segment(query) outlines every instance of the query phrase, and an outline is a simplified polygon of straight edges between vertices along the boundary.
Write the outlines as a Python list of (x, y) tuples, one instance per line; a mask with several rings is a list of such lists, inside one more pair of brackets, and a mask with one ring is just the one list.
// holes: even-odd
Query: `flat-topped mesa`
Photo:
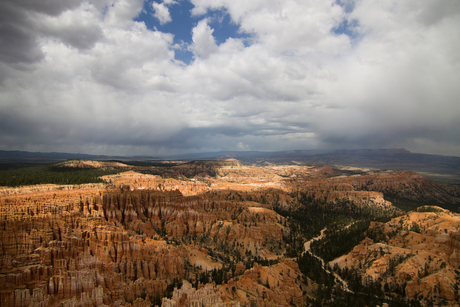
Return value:
[(306, 178), (286, 181), (286, 187), (293, 191), (295, 191), (309, 203), (319, 203), (329, 205), (340, 205), (357, 206), (362, 209), (376, 209), (390, 212), (395, 210), (390, 202), (384, 197), (394, 197), (422, 204), (426, 203), (455, 204), (460, 204), (460, 189), (454, 186), (437, 183), (416, 173), (408, 171), (374, 171), (348, 176), (335, 176), (313, 180)]
[(101, 178), (112, 185), (118, 187), (129, 187), (128, 190), (147, 190), (170, 191), (178, 190), (185, 196), (190, 196), (203, 193), (209, 190), (209, 188), (207, 184), (194, 179), (192, 180), (178, 180), (169, 178), (164, 179), (156, 175), (143, 174), (132, 171), (128, 171), (113, 175), (102, 176)]
[(268, 189), (256, 191), (238, 191), (228, 190), (208, 192), (208, 195), (214, 199), (229, 199), (237, 201), (255, 201), (268, 208), (274, 208), (278, 207), (285, 210), (293, 209), (297, 209), (304, 205), (309, 205), (316, 204), (331, 210), (347, 210), (355, 208), (363, 210), (386, 213), (390, 213), (396, 210), (390, 201), (385, 200), (383, 192), (367, 191), (357, 191), (352, 188), (348, 190), (335, 190), (335, 186), (330, 187), (326, 184), (318, 187), (305, 185), (302, 190), (298, 190), (294, 192), (288, 193), (284, 191), (275, 189)]
[(0, 196), (7, 196), (30, 194), (35, 197), (41, 194), (49, 197), (49, 192), (54, 192), (58, 193), (61, 191), (70, 191), (68, 192), (76, 191), (81, 194), (84, 194), (85, 192), (94, 193), (94, 191), (105, 189), (106, 185), (103, 183), (88, 183), (90, 184), (70, 185), (42, 184), (38, 185), (25, 186), (19, 187), (0, 187)]
[(358, 208), (363, 211), (380, 211), (383, 213), (394, 212), (395, 210), (391, 202), (384, 199), (384, 195), (380, 192), (362, 191), (329, 191), (308, 191), (304, 193), (301, 193), (304, 202), (315, 204), (315, 203), (320, 204), (324, 208), (328, 208), (332, 210), (353, 210), (353, 208)]
[(109, 168), (126, 169), (130, 169), (133, 167), (126, 164), (120, 162), (112, 161), (102, 161), (86, 160), (82, 160), (78, 159), (76, 160), (70, 160), (62, 162), (56, 164), (56, 166), (61, 167), (87, 168)]
[(442, 184), (433, 181), (414, 172), (408, 171), (376, 171), (354, 176), (335, 178), (333, 181), (350, 184), (356, 190), (361, 190), (382, 192), (385, 194), (392, 195), (423, 203), (427, 202), (444, 203), (460, 203), (460, 191), (457, 186)]

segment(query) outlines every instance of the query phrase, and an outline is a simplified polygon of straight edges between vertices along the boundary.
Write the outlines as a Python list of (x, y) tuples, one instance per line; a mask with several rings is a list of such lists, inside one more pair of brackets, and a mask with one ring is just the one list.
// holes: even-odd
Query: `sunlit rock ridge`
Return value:
[[(340, 292), (340, 283), (333, 285), (311, 273), (315, 264), (311, 259), (306, 270), (302, 260), (310, 254), (303, 251), (303, 243), (325, 227), (339, 230), (365, 221), (372, 221), (362, 233), (365, 238), (328, 264), (338, 273), (351, 276), (361, 289), (378, 285), (386, 293), (380, 299), (377, 292), (367, 299), (381, 303), (411, 302), (417, 299), (421, 304), (440, 303), (454, 306), (458, 300), (458, 283), (460, 264), (460, 218), (457, 213), (439, 208), (405, 213), (399, 203), (427, 205), (434, 204), (451, 208), (460, 206), (460, 189), (456, 186), (439, 184), (410, 171), (386, 171), (338, 170), (328, 166), (284, 165), (254, 166), (231, 159), (223, 161), (171, 162), (161, 166), (132, 166), (118, 162), (101, 162), (82, 160), (65, 162), (62, 166), (80, 168), (119, 168), (121, 173), (102, 177), (106, 183), (75, 185), (41, 185), (0, 188), (0, 306), (307, 306), (313, 304), (332, 305), (352, 293)], [(316, 217), (317, 225), (300, 218)], [(327, 298), (326, 288), (335, 289)]]

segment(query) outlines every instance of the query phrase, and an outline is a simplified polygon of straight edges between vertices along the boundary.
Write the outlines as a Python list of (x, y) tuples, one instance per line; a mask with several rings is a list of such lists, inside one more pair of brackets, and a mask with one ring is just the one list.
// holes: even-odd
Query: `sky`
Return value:
[(0, 5), (0, 150), (15, 150), (120, 155), (162, 155), (231, 150), (252, 150), (269, 151), (322, 149), (405, 148), (413, 152), (460, 156), (460, 1), (456, 0), (195, 0), (93, 0), (1, 0)]

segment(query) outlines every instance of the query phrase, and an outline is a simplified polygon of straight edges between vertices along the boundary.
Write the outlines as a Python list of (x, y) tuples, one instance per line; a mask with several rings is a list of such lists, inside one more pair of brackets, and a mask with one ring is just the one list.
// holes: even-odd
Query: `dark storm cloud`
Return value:
[(44, 34), (58, 39), (63, 42), (63, 43), (81, 50), (90, 49), (103, 37), (102, 29), (96, 24), (79, 24), (75, 22), (70, 22), (66, 24), (58, 23), (46, 25), (43, 25), (41, 29)]
[(56, 16), (66, 10), (74, 8), (80, 4), (81, 0), (42, 0), (38, 1), (32, 0), (4, 0), (0, 2), (0, 61), (7, 63), (14, 63), (25, 62), (27, 63), (39, 61), (43, 58), (43, 54), (37, 44), (37, 32), (29, 17), (33, 14), (42, 14)]
[(32, 28), (27, 21), (27, 13), (10, 2), (0, 2), (0, 61), (7, 63), (30, 62), (34, 62), (40, 60), (43, 56), (42, 52), (37, 46), (35, 34)]
[(49, 15), (56, 16), (60, 14), (64, 11), (75, 8), (83, 1), (79, 0), (42, 0), (38, 1), (34, 0), (3, 0), (2, 2), (6, 4), (8, 3), (18, 7), (24, 10), (37, 12)]

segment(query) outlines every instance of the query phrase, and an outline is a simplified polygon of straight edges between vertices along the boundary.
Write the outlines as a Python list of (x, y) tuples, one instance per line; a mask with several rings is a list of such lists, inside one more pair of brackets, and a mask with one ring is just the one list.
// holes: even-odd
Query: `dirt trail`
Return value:
[[(311, 253), (310, 251), (311, 247), (311, 243), (317, 240), (321, 240), (325, 236), (325, 232), (327, 229), (328, 228), (324, 228), (323, 230), (322, 228), (320, 235), (311, 239), (312, 240), (307, 241), (304, 245), (305, 250), (304, 253), (309, 252), (314, 256), (316, 257), (316, 256)], [(324, 266), (324, 262), (321, 258), (317, 257), (318, 259), (319, 259), (323, 262), (323, 266)]]
[[(325, 237), (325, 232), (328, 228), (324, 228), (323, 230), (322, 228), (320, 235), (311, 239), (311, 240), (307, 241), (304, 245), (305, 250), (304, 253), (309, 253), (316, 258), (321, 261), (323, 270), (324, 270), (328, 273), (333, 274), (337, 281), (338, 280), (342, 285), (342, 289), (347, 292), (352, 293), (354, 292), (350, 290), (346, 281), (342, 279), (339, 275), (334, 272), (332, 272), (326, 268), (324, 260), (311, 252), (311, 243), (317, 240), (320, 240)], [(350, 227), (353, 223), (349, 225), (346, 228)]]

